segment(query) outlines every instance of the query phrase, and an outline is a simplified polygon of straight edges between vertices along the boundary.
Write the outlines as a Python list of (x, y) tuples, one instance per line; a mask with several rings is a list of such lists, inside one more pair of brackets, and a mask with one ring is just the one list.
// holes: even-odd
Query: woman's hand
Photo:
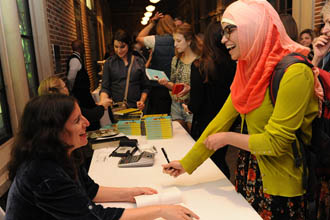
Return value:
[(184, 83), (184, 85), (183, 83), (184, 87), (182, 91), (177, 94), (177, 97), (182, 97), (189, 93), (191, 88), (190, 85)]
[(228, 144), (227, 138), (228, 132), (219, 132), (221, 133), (216, 133), (209, 136), (204, 140), (204, 143), (207, 149), (212, 150), (216, 151), (216, 150), (225, 146)]
[(150, 20), (152, 23), (155, 23), (161, 18), (165, 16), (161, 13), (157, 12), (156, 13)]
[(188, 115), (189, 115), (193, 113), (189, 110), (188, 105), (184, 104), (182, 104), (182, 106), (184, 110)]
[(177, 160), (173, 161), (171, 161), (171, 162), (167, 164), (163, 164), (162, 166), (163, 168), (163, 173), (169, 174), (171, 176), (176, 177), (186, 172), (179, 161)]
[(164, 78), (161, 79), (159, 79), (158, 82), (160, 85), (167, 86), (168, 82), (169, 81)]
[(193, 212), (187, 208), (184, 207), (179, 205), (165, 205), (161, 206), (161, 217), (167, 220), (186, 220), (199, 219), (199, 216), (198, 216)]
[(147, 187), (135, 187), (133, 188), (129, 188), (130, 192), (129, 197), (127, 201), (128, 202), (136, 202), (134, 197), (136, 196), (143, 195), (148, 195), (157, 194), (158, 192), (154, 189)]
[(142, 111), (144, 109), (145, 105), (143, 101), (137, 101), (136, 105), (137, 103), (137, 108)]
[(103, 106), (106, 111), (110, 105), (111, 107), (113, 103), (113, 100), (109, 98), (104, 98), (98, 103), (96, 104), (101, 105)]
[(313, 41), (313, 45), (314, 55), (315, 56), (323, 58), (327, 53), (329, 51), (330, 45), (330, 41), (329, 37), (325, 35), (321, 35)]

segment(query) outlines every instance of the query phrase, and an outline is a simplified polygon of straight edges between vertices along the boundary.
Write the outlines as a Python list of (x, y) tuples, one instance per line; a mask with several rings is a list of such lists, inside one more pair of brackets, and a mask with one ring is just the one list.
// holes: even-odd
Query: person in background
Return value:
[[(328, 0), (325, 4), (321, 11), (321, 14), (324, 24), (321, 31), (321, 35), (315, 39), (313, 44), (314, 56), (312, 62), (314, 66), (317, 66), (329, 72), (330, 72), (330, 51), (329, 53), (330, 47), (330, 3)], [(329, 204), (330, 198), (330, 177), (328, 173), (328, 176), (321, 176), (321, 187), (318, 205), (317, 220), (330, 219), (330, 202)]]
[[(51, 76), (41, 81), (38, 90), (39, 95), (55, 94), (59, 94), (70, 95), (67, 87), (63, 80), (56, 76)], [(87, 108), (81, 107), (82, 115), (87, 118), (90, 123), (89, 127), (86, 128), (87, 131), (94, 130), (98, 127), (100, 123), (100, 119), (101, 119), (104, 113), (105, 109), (108, 109), (111, 103), (109, 99), (105, 99), (104, 102), (97, 103), (97, 105), (93, 108)], [(92, 158), (93, 154), (93, 150), (89, 144), (85, 146), (80, 148), (81, 151), (84, 158), (84, 165), (88, 171)], [(112, 116), (110, 121), (115, 121), (111, 111), (110, 110)]]
[[(190, 151), (179, 161), (174, 161), (163, 165), (163, 172), (175, 176), (188, 172), (190, 174), (210, 156), (217, 150), (227, 145), (232, 145), (240, 149), (237, 165), (235, 182), (236, 190), (246, 199), (262, 218), (266, 220), (275, 219), (305, 219), (306, 209), (305, 200), (305, 190), (302, 183), (303, 171), (302, 166), (296, 167), (292, 147), (293, 142), (300, 146), (296, 136), (297, 129), (302, 133), (301, 138), (306, 145), (310, 144), (312, 133), (312, 122), (319, 112), (318, 99), (319, 80), (314, 82), (314, 75), (310, 67), (302, 63), (296, 63), (287, 68), (280, 83), (275, 105), (272, 104), (269, 92), (269, 86), (274, 68), (282, 58), (293, 52), (301, 53), (305, 56), (309, 53), (309, 49), (291, 40), (287, 34), (278, 14), (269, 2), (265, 0), (239, 0), (229, 5), (224, 12), (221, 22), (224, 32), (222, 40), (233, 60), (237, 60), (237, 67), (230, 94), (220, 111), (207, 127)], [(229, 132), (230, 128), (239, 115), (242, 120), (242, 133)]]
[[(236, 62), (231, 60), (230, 56), (225, 46), (221, 43), (222, 33), (220, 22), (211, 22), (207, 28), (204, 37), (203, 51), (202, 52), (201, 58), (195, 61), (191, 68), (190, 87), (190, 100), (187, 108), (193, 113), (193, 119), (192, 123), (191, 136), (197, 141), (200, 136), (207, 126), (217, 114), (225, 102), (230, 92), (230, 86), (233, 80), (236, 68)], [(228, 147), (223, 147), (215, 152), (211, 157), (212, 161), (216, 164), (227, 177), (229, 180), (230, 176), (229, 168), (226, 163), (225, 158)]]
[[(85, 67), (83, 55), (84, 55), (84, 47), (83, 43), (79, 40), (72, 41), (72, 47), (73, 53), (69, 58), (67, 62), (67, 72), (68, 88), (72, 95), (78, 100), (80, 107), (87, 111), (90, 110), (97, 114), (94, 117), (92, 114), (88, 114), (88, 118), (90, 119), (91, 124), (87, 130), (96, 130), (100, 128), (99, 118), (103, 117), (104, 110), (93, 111), (96, 109), (100, 109), (100, 106), (103, 106), (106, 110), (109, 106), (109, 99), (105, 99), (100, 101), (101, 104), (97, 105), (94, 100), (91, 94), (90, 89), (90, 80), (87, 71)], [(113, 115), (109, 116), (113, 119)]]
[(298, 28), (295, 19), (291, 16), (293, 15), (287, 14), (280, 14), (280, 18), (283, 24), (288, 35), (293, 41), (298, 42)]
[(34, 97), (25, 106), (13, 147), (9, 164), (9, 177), (12, 182), (8, 195), (6, 215), (6, 220), (15, 220), (36, 219), (40, 220), (61, 219), (74, 219), (97, 220), (108, 219), (117, 220), (154, 219), (161, 217), (166, 219), (179, 220), (192, 219), (188, 215), (198, 220), (198, 216), (188, 209), (178, 205), (163, 205), (129, 209), (117, 208), (105, 208), (94, 203), (111, 202), (135, 202), (134, 196), (158, 193), (154, 189), (143, 187), (135, 187), (131, 188), (99, 186), (91, 179), (81, 163), (78, 149), (88, 143), (86, 129), (89, 125), (88, 121), (81, 113), (78, 103), (74, 97), (61, 94), (51, 94)]
[(178, 16), (174, 18), (174, 23), (176, 27), (177, 27), (183, 24), (184, 23), (182, 17)]
[[(171, 61), (175, 53), (174, 48), (174, 42), (172, 34), (173, 34), (175, 27), (173, 19), (170, 15), (164, 15), (161, 13), (157, 12), (150, 20), (151, 21), (146, 27), (141, 30), (137, 36), (136, 41), (142, 45), (151, 49), (152, 51), (149, 55), (151, 59), (148, 59), (147, 68), (149, 68), (164, 71), (168, 78), (170, 78), (171, 70)], [(169, 96), (167, 88), (161, 85), (156, 82), (150, 82), (151, 88), (151, 92), (149, 93), (148, 106), (146, 113), (149, 114), (170, 114), (171, 102), (171, 97)], [(156, 30), (156, 35), (149, 35), (151, 31), (155, 26)]]
[[(41, 95), (58, 93), (62, 94), (69, 95), (69, 92), (67, 87), (63, 80), (56, 76), (51, 76), (41, 81), (41, 82), (38, 89), (38, 94)], [(87, 108), (81, 107), (82, 113), (87, 119), (90, 123), (90, 127), (92, 127), (92, 130), (98, 126), (99, 122), (103, 115), (105, 110), (109, 108), (111, 101), (110, 99), (104, 99), (103, 102), (100, 102), (96, 104), (94, 108)], [(87, 128), (87, 130), (91, 130), (89, 129)]]
[(72, 55), (68, 58), (67, 63), (67, 74), (68, 86), (69, 90), (72, 94), (78, 101), (80, 105), (85, 108), (91, 108), (95, 107), (95, 103), (90, 92), (90, 82), (89, 78), (84, 62), (84, 44), (79, 40), (73, 41), (71, 46), (73, 51)]
[(313, 43), (314, 37), (315, 35), (313, 30), (311, 29), (304, 29), (299, 35), (299, 43), (306, 47), (310, 48), (311, 50), (308, 56), (308, 59), (312, 60), (314, 55), (312, 41)]
[(201, 46), (194, 33), (191, 24), (185, 23), (177, 27), (173, 35), (175, 42), (176, 56), (173, 57), (171, 67), (171, 76), (170, 81), (164, 79), (160, 79), (159, 82), (160, 84), (165, 86), (171, 91), (176, 83), (184, 84), (184, 89), (179, 93), (175, 95), (171, 94), (172, 99), (171, 110), (171, 114), (172, 120), (178, 121), (190, 134), (191, 128), (193, 115), (186, 113), (182, 105), (189, 103), (190, 80), (191, 70), (192, 63), (200, 56), (201, 52)]
[(137, 108), (141, 110), (145, 109), (145, 104), (149, 91), (149, 87), (145, 72), (145, 62), (143, 57), (138, 53), (131, 49), (131, 41), (130, 37), (126, 31), (121, 29), (115, 32), (114, 39), (114, 45), (115, 55), (108, 59), (104, 65), (102, 83), (102, 87), (100, 93), (100, 98), (101, 102), (105, 99), (110, 98), (112, 102), (120, 102), (124, 101), (125, 90), (128, 71), (130, 65), (133, 60), (130, 76), (128, 89), (127, 102), (129, 108)]

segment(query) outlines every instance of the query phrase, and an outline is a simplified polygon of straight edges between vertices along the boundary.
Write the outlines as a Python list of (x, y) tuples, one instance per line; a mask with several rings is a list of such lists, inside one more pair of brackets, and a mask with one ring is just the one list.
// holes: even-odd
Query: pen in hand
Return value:
[[(163, 152), (164, 156), (169, 164), (170, 162), (170, 161), (164, 148), (161, 148), (162, 152)], [(169, 168), (167, 169), (174, 169), (171, 167)]]

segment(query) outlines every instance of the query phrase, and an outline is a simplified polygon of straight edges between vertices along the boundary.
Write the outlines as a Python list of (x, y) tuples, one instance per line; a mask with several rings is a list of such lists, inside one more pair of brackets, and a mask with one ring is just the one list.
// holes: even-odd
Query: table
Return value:
[[(155, 157), (155, 163), (152, 167), (136, 168), (118, 168), (117, 164), (120, 158), (108, 157), (114, 149), (109, 147), (95, 150), (89, 170), (89, 174), (98, 184), (106, 186), (123, 187), (148, 186), (160, 191), (169, 187), (178, 187), (182, 192), (184, 204), (198, 215), (199, 215), (201, 220), (208, 220), (231, 219), (235, 220), (242, 219), (262, 219), (241, 195), (236, 192), (233, 185), (215, 165), (210, 159), (206, 160), (192, 175), (184, 174), (176, 178), (163, 174), (161, 164), (167, 163), (165, 158), (160, 149), (163, 146), (166, 150), (170, 160), (181, 159), (189, 150), (193, 146), (194, 141), (187, 132), (183, 129), (179, 123), (173, 122), (173, 139), (147, 140), (145, 136), (130, 136), (130, 138), (138, 138), (140, 146), (155, 146), (158, 151)], [(115, 207), (132, 208), (137, 206), (133, 203), (101, 203), (105, 207)]]

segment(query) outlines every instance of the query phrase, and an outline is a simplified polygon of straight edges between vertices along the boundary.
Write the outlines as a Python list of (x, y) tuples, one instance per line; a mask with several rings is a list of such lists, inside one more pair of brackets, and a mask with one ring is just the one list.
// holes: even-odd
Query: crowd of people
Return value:
[[(296, 166), (291, 145), (300, 143), (295, 132), (299, 129), (303, 143), (310, 144), (312, 136), (312, 121), (319, 115), (319, 102), (317, 90), (317, 80), (311, 68), (302, 63), (296, 63), (287, 68), (281, 81), (275, 104), (273, 104), (269, 93), (270, 79), (277, 64), (287, 55), (294, 52), (307, 56), (313, 64), (330, 72), (330, 2), (326, 3), (321, 12), (324, 25), (318, 37), (312, 29), (304, 29), (299, 35), (297, 26), (292, 16), (278, 14), (267, 0), (238, 0), (228, 6), (219, 21), (211, 21), (203, 34), (198, 36), (191, 25), (178, 16), (175, 20), (168, 14), (156, 13), (134, 39), (124, 29), (116, 30), (113, 39), (114, 54), (107, 58), (104, 65), (99, 102), (95, 102), (90, 92), (90, 82), (84, 63), (84, 45), (78, 40), (72, 42), (72, 54), (67, 61), (67, 82), (56, 76), (52, 76), (42, 81), (38, 89), (39, 96), (33, 98), (26, 104), (12, 151), (9, 167), (9, 176), (12, 182), (9, 192), (5, 219), (154, 219), (160, 217), (167, 219), (200, 219), (191, 210), (179, 205), (165, 205), (131, 209), (105, 208), (94, 203), (114, 201), (135, 202), (134, 196), (158, 193), (154, 189), (146, 187), (120, 188), (100, 186), (88, 176), (86, 163), (91, 157), (86, 131), (100, 129), (99, 120), (108, 108), (112, 120), (111, 109), (115, 103), (123, 103), (130, 108), (138, 108), (146, 114), (170, 114), (173, 121), (177, 121), (189, 132), (196, 142), (183, 158), (163, 165), (163, 172), (174, 177), (187, 173), (192, 174), (209, 157), (229, 179), (230, 173), (225, 159), (228, 146), (239, 148), (235, 178), (235, 189), (243, 196), (263, 219), (309, 219), (306, 200), (306, 191), (302, 184), (303, 169)], [(317, 211), (313, 219), (330, 219), (329, 191), (329, 178), (322, 178), (321, 194), (317, 200)], [(169, 80), (163, 78), (156, 81), (148, 80), (145, 67), (163, 71)], [(151, 50), (147, 57), (141, 53), (143, 47)], [(176, 85), (182, 85), (182, 90), (174, 93)], [(151, 36), (153, 28), (156, 34)], [(237, 124), (240, 129), (237, 133)]]

